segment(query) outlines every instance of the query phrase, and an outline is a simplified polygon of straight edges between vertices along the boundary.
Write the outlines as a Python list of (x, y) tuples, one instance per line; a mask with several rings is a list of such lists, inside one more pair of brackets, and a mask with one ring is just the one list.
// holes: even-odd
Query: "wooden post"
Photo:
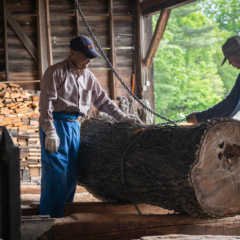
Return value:
[(38, 63), (39, 75), (39, 79), (41, 79), (43, 75), (43, 74), (49, 65), (50, 65), (48, 55), (49, 57), (48, 50), (50, 50), (46, 47), (46, 43), (48, 43), (48, 33), (47, 22), (46, 5), (46, 1), (41, 0), (37, 0), (37, 18), (38, 38), (38, 51), (39, 59)]
[[(114, 29), (114, 25), (113, 8), (113, 0), (109, 0), (108, 3), (109, 10), (110, 28), (110, 45), (111, 49), (110, 56), (112, 65), (115, 70), (116, 70), (117, 66), (116, 61), (116, 55), (115, 42)], [(117, 93), (116, 86), (116, 78), (112, 70), (110, 70), (110, 95), (113, 100), (117, 99), (116, 98)]]
[[(113, 214), (79, 213), (68, 217), (56, 219), (51, 229), (38, 238), (41, 240), (49, 239), (54, 240), (60, 240), (69, 239), (70, 233), (71, 235), (70, 240), (76, 240), (80, 239), (89, 240), (110, 240), (115, 239), (113, 240), (139, 239), (139, 238), (146, 240), (150, 238), (140, 238), (143, 236), (174, 234), (205, 235), (228, 235), (239, 236), (240, 232), (240, 225), (239, 216), (235, 217), (220, 219), (213, 219), (209, 220), (192, 218), (182, 215), (147, 215), (139, 216), (130, 214), (122, 215)], [(218, 238), (218, 236), (213, 236), (212, 240), (214, 239), (223, 240), (223, 238)], [(237, 236), (236, 239), (232, 238), (227, 240), (237, 240)], [(157, 240), (157, 238), (153, 238), (152, 240)]]
[(148, 67), (152, 64), (153, 58), (157, 52), (160, 41), (162, 38), (165, 31), (166, 27), (170, 14), (171, 10), (169, 9), (163, 9), (159, 17), (158, 21), (153, 37), (151, 41), (150, 47), (149, 47), (147, 55), (144, 61), (145, 65)]
[(52, 65), (53, 63), (52, 48), (51, 32), (50, 14), (49, 0), (46, 0), (46, 8), (47, 24), (47, 36), (48, 42), (47, 40), (48, 46), (48, 59), (49, 65)]
[(142, 51), (143, 43), (142, 45), (143, 35), (143, 18), (139, 0), (136, 0), (136, 7), (137, 11), (136, 14), (137, 18), (136, 23), (136, 59), (137, 57), (136, 65), (137, 63), (136, 70), (136, 77), (137, 91), (138, 97), (142, 98), (143, 94), (143, 70)]
[(8, 52), (8, 44), (7, 27), (7, 0), (3, 0), (3, 13), (4, 29), (4, 40), (5, 56), (5, 73), (6, 75), (5, 74), (6, 81), (9, 81), (9, 69)]
[(150, 1), (144, 1), (141, 3), (141, 7), (143, 15), (148, 15), (153, 14), (167, 8), (170, 9), (171, 9), (182, 6), (189, 3), (196, 1), (197, 0), (172, 0), (162, 1), (156, 0), (152, 0)]

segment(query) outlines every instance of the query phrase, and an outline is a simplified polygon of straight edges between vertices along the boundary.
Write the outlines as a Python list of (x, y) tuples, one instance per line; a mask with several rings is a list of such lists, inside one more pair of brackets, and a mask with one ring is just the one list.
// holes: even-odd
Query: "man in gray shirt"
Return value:
[(91, 40), (86, 36), (82, 35), (71, 40), (70, 45), (70, 56), (64, 61), (49, 67), (46, 71), (41, 82), (40, 109), (40, 134), (42, 158), (42, 172), (41, 187), (40, 214), (43, 215), (47, 214), (53, 217), (64, 217), (64, 203), (73, 201), (76, 185), (76, 180), (79, 166), (78, 157), (80, 142), (80, 132), (79, 117), (86, 116), (92, 103), (100, 111), (107, 113), (118, 120), (126, 120), (132, 122), (136, 120), (121, 111), (115, 103), (110, 99), (93, 74), (87, 67), (91, 60), (98, 55)]
[[(186, 118), (188, 122), (195, 123), (195, 124), (201, 122), (205, 121), (209, 119), (223, 117), (233, 117), (240, 109), (240, 75), (238, 75), (238, 77), (236, 81), (234, 86), (228, 96), (222, 100), (222, 101), (210, 108), (204, 111), (200, 112), (196, 112), (189, 114)], [(235, 68), (240, 69), (240, 36), (236, 36), (229, 38), (224, 44), (222, 48), (222, 50), (224, 55), (224, 59), (222, 63), (222, 65), (228, 60), (231, 65)]]

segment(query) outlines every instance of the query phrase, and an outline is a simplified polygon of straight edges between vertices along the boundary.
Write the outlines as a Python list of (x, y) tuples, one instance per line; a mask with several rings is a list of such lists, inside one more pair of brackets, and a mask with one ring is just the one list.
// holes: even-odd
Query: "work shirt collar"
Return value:
[(70, 58), (69, 56), (67, 59), (66, 59), (69, 71), (73, 73), (74, 74), (82, 75), (84, 73), (85, 69), (83, 70), (78, 69), (73, 63)]

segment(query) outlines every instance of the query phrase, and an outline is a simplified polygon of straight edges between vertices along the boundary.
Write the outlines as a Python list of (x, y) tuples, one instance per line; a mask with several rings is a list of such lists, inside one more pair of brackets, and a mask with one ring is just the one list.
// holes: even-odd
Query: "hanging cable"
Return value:
[(144, 104), (140, 98), (131, 92), (131, 91), (115, 70), (113, 67), (112, 63), (111, 63), (106, 55), (102, 49), (101, 45), (100, 44), (96, 38), (90, 26), (87, 21), (85, 16), (80, 7), (79, 1), (77, 0), (75, 0), (75, 6), (79, 13), (82, 19), (92, 38), (100, 53), (107, 63), (115, 75), (122, 85), (131, 96), (145, 109), (152, 114), (166, 121), (165, 125), (166, 124), (172, 124), (176, 125), (177, 122), (181, 122), (185, 120), (185, 118), (177, 120), (174, 121), (156, 112), (150, 108), (145, 104)]

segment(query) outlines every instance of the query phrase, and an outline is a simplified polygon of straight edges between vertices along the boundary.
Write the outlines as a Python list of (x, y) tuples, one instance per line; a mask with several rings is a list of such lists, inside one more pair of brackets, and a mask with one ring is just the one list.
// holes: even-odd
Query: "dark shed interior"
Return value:
[[(83, 0), (79, 1), (69, 0), (60, 0), (62, 1), (48, 0), (44, 1), (38, 0), (4, 0), (0, 2), (0, 22), (2, 27), (0, 29), (0, 82), (14, 82), (19, 84), (26, 89), (32, 89), (39, 90), (39, 85), (41, 77), (48, 66), (62, 60), (68, 56), (70, 39), (79, 34), (83, 34), (90, 35), (76, 7), (78, 3), (84, 14), (92, 30), (104, 51), (109, 58), (113, 66), (133, 93), (148, 102), (149, 106), (153, 108), (154, 104), (153, 87), (154, 89), (152, 66), (146, 66), (143, 61), (148, 51), (152, 37), (152, 29), (151, 14), (157, 12), (179, 6), (194, 1), (174, 0), (169, 1), (163, 0), (144, 1), (114, 0)], [(116, 100), (118, 96), (129, 96), (114, 75), (105, 60), (101, 56), (89, 66), (104, 87), (110, 95), (112, 99)], [(163, 19), (163, 26), (168, 20)]]
[[(152, 60), (165, 30), (170, 15), (171, 9), (195, 1), (194, 0), (98, 0), (0, 0), (0, 84), (15, 83), (27, 90), (39, 91), (41, 78), (47, 67), (68, 57), (69, 51), (69, 43), (72, 38), (80, 34), (84, 34), (91, 37), (77, 8), (79, 6), (104, 52), (108, 57), (113, 67), (121, 77), (132, 93), (137, 95), (146, 105), (154, 109), (154, 78)], [(121, 97), (129, 98), (129, 94), (120, 83), (103, 57), (99, 57), (91, 63), (90, 68), (112, 99), (118, 103)], [(10, 224), (5, 234), (6, 239), (17, 239), (21, 233), (17, 232), (18, 237), (10, 234), (16, 227), (19, 232), (20, 219), (18, 210), (13, 217), (12, 210), (8, 220)], [(144, 122), (150, 123), (154, 121), (152, 115), (148, 116), (139, 104), (134, 103), (138, 113)], [(153, 13), (161, 13), (154, 33), (152, 30), (152, 17)], [(2, 238), (4, 217), (2, 213), (3, 206), (0, 208), (0, 238)], [(6, 199), (15, 205), (10, 208), (20, 210), (20, 201), (13, 195), (14, 201)], [(16, 176), (14, 193), (19, 193), (19, 175)], [(144, 227), (148, 224), (148, 219), (141, 228), (141, 234), (145, 233)], [(0, 197), (4, 196), (5, 185), (2, 189)], [(112, 226), (112, 220), (105, 220)], [(2, 178), (4, 170), (2, 168), (0, 178)], [(11, 226), (16, 220), (16, 226)]]

